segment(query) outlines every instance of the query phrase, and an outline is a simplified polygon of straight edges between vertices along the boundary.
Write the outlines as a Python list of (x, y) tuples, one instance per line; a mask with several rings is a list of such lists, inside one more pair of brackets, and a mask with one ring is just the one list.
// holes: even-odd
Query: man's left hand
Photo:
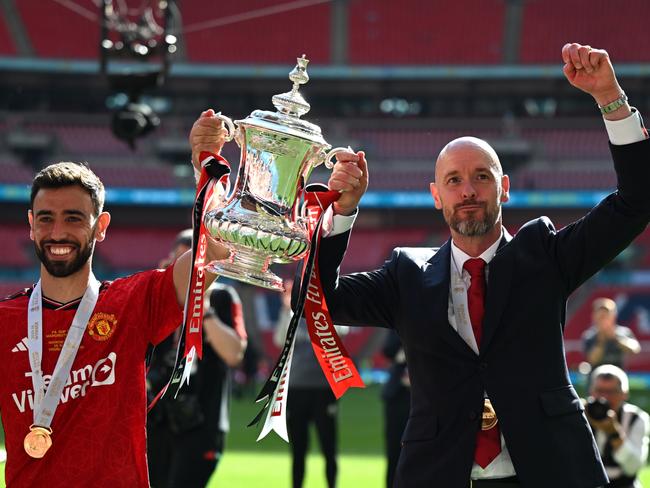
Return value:
[[(616, 101), (624, 92), (618, 82), (607, 51), (600, 49), (595, 49), (590, 46), (576, 43), (568, 43), (562, 49), (562, 58), (564, 62), (563, 72), (570, 84), (593, 96), (597, 104), (602, 107)], [(625, 104), (617, 110), (605, 116), (608, 120), (616, 120), (624, 118), (631, 114), (629, 105)]]

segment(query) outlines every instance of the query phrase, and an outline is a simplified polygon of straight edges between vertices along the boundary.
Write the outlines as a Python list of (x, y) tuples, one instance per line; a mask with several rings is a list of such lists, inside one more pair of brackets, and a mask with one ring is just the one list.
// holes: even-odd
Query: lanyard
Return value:
[(40, 279), (35, 287), (29, 300), (27, 323), (27, 342), (34, 394), (34, 404), (33, 413), (34, 425), (49, 428), (78, 350), (87, 324), (98, 299), (100, 284), (91, 273), (87, 288), (76, 312), (61, 350), (47, 388), (43, 377), (42, 364), (43, 340), (42, 293)]

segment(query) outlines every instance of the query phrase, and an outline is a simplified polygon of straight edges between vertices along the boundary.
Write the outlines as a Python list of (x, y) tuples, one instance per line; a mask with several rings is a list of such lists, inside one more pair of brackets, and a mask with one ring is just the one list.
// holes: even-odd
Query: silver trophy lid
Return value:
[(309, 140), (320, 144), (327, 145), (318, 126), (299, 118), (310, 110), (310, 106), (299, 92), (300, 85), (305, 84), (310, 80), (307, 71), (307, 65), (309, 61), (304, 54), (297, 61), (296, 67), (290, 72), (289, 79), (294, 83), (291, 91), (273, 96), (272, 101), (278, 112), (259, 110), (254, 111), (245, 119), (238, 122), (267, 128), (279, 132)]

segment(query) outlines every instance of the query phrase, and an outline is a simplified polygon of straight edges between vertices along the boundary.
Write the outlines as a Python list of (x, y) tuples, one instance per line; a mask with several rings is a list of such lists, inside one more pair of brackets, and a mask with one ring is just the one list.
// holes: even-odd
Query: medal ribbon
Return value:
[[(257, 397), (256, 402), (265, 402), (261, 410), (248, 426), (257, 424), (268, 407), (272, 405), (267, 415), (267, 420), (258, 441), (271, 430), (275, 430), (282, 437), (281, 431), (266, 428), (275, 410), (283, 408), (277, 401), (279, 388), (288, 389), (290, 358), (297, 328), (304, 311), (313, 348), (320, 365), (336, 398), (340, 398), (349, 387), (365, 387), (358, 372), (341, 341), (333, 325), (322, 290), (319, 277), (317, 259), (324, 211), (339, 197), (339, 193), (328, 190), (321, 185), (310, 185), (305, 191), (305, 204), (307, 211), (310, 246), (309, 254), (305, 260), (297, 303), (287, 331), (286, 339), (278, 360), (270, 376)], [(282, 422), (282, 428), (286, 430), (286, 424)], [(286, 377), (286, 386), (281, 380)], [(286, 402), (286, 394), (281, 398)]]
[(170, 384), (177, 384), (176, 396), (183, 384), (188, 383), (193, 363), (196, 357), (202, 358), (202, 332), (205, 283), (205, 274), (204, 267), (206, 259), (208, 233), (203, 221), (203, 216), (208, 209), (213, 198), (223, 199), (229, 190), (229, 179), (230, 167), (228, 162), (222, 156), (206, 152), (200, 152), (201, 169), (192, 216), (193, 229), (191, 270), (183, 314), (183, 321), (178, 345), (174, 370), (170, 382), (162, 391), (161, 396)]
[(59, 355), (48, 386), (46, 387), (42, 369), (43, 333), (42, 300), (41, 280), (36, 284), (29, 300), (27, 319), (27, 343), (34, 395), (33, 421), (34, 425), (49, 429), (71, 369), (89, 320), (98, 298), (100, 284), (91, 273), (88, 285), (76, 312)]

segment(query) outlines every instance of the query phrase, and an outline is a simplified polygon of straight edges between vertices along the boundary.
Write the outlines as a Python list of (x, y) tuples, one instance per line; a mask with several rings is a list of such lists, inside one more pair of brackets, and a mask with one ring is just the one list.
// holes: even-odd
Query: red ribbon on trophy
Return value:
[[(304, 312), (313, 349), (325, 376), (336, 398), (340, 398), (350, 387), (364, 388), (365, 385), (338, 334), (333, 324), (321, 285), (318, 263), (318, 245), (317, 247), (313, 269), (308, 277), (303, 276), (303, 281), (307, 278), (307, 291)], [(307, 210), (308, 228), (310, 236), (314, 233), (321, 215), (339, 198), (340, 192), (329, 191), (306, 191), (305, 196), (305, 205)]]
[(298, 297), (293, 316), (289, 325), (284, 345), (277, 362), (270, 376), (257, 397), (256, 402), (264, 402), (262, 409), (248, 425), (251, 426), (257, 424), (266, 410), (266, 419), (259, 437), (258, 441), (273, 429), (283, 438), (288, 441), (286, 433), (286, 409), (291, 362), (291, 356), (297, 327), (304, 312), (313, 350), (333, 392), (338, 400), (350, 387), (366, 387), (336, 331), (332, 322), (320, 282), (317, 258), (324, 211), (340, 196), (338, 192), (330, 191), (322, 185), (315, 184), (305, 188), (305, 208), (307, 213), (308, 227), (311, 244), (309, 254), (305, 260)]
[[(208, 233), (203, 221), (203, 216), (208, 209), (213, 198), (221, 198), (228, 193), (230, 168), (228, 161), (219, 155), (201, 151), (200, 156), (201, 168), (192, 215), (193, 226), (192, 255), (192, 266), (183, 314), (183, 322), (178, 345), (174, 370), (169, 384), (178, 384), (175, 397), (184, 383), (189, 383), (192, 364), (196, 357), (202, 358), (202, 336), (203, 310), (205, 287), (205, 270)], [(165, 386), (162, 395), (167, 390)]]

